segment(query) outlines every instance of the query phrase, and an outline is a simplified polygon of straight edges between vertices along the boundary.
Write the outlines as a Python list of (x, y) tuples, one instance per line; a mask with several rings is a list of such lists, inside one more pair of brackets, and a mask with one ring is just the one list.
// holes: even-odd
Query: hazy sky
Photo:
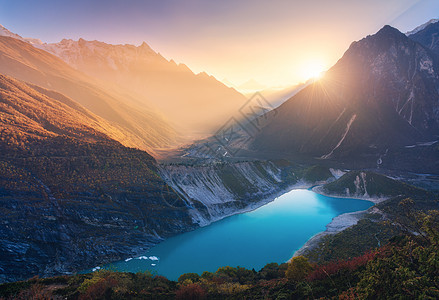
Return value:
[(405, 32), (433, 18), (439, 18), (439, 0), (319, 0), (297, 1), (226, 0), (220, 1), (182, 0), (141, 1), (137, 0), (116, 1), (68, 0), (0, 0), (0, 24), (25, 37), (34, 37), (46, 42), (56, 42), (64, 38), (98, 40), (110, 43), (128, 43), (138, 45), (144, 40), (155, 50), (167, 58), (187, 64), (194, 72), (206, 71), (221, 80), (225, 78), (236, 84), (240, 84), (252, 78), (268, 86), (289, 85), (304, 80), (315, 66), (328, 68), (338, 60), (352, 41), (374, 33), (384, 25), (389, 24)]

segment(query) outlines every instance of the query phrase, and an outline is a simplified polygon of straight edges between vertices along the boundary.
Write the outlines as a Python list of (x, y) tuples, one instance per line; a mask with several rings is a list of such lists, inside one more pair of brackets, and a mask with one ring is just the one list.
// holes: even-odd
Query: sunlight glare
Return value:
[(323, 63), (319, 61), (310, 61), (305, 64), (304, 65), (302, 73), (305, 80), (312, 79), (318, 79), (322, 77), (324, 73), (325, 67)]

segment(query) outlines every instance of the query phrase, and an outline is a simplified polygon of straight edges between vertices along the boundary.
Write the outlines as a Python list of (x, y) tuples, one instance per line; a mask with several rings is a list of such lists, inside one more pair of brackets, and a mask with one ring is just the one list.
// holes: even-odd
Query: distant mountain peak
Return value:
[(385, 25), (374, 35), (373, 36), (373, 37), (378, 38), (391, 38), (389, 37), (398, 38), (404, 37), (406, 36), (397, 29), (389, 25)]
[(409, 35), (409, 38), (414, 41), (420, 44), (434, 52), (435, 54), (439, 55), (439, 38), (438, 40), (439, 32), (439, 23), (438, 21), (434, 22), (429, 22), (415, 33)]
[(41, 45), (44, 43), (40, 40), (35, 38), (24, 38), (21, 36), (17, 34), (10, 31), (2, 25), (0, 23), (0, 36), (4, 36), (13, 38), (29, 43), (33, 45)]
[[(136, 45), (124, 44), (113, 44), (97, 41), (90, 41), (80, 38), (79, 40), (65, 39), (57, 43), (33, 43), (25, 40), (29, 46), (33, 46), (58, 57), (74, 69), (87, 75), (87, 80), (96, 78), (103, 84), (110, 84), (133, 97), (135, 101), (144, 103), (160, 112), (177, 128), (186, 133), (191, 139), (196, 136), (203, 137), (220, 126), (233, 114), (237, 112), (245, 100), (244, 96), (235, 90), (228, 88), (207, 73), (195, 74), (187, 65), (170, 61), (154, 50), (145, 42)], [(166, 127), (166, 139), (174, 136), (172, 131)], [(48, 87), (39, 79), (35, 77), (39, 84)], [(2, 29), (3, 35), (12, 35), (7, 31)], [(165, 140), (157, 137), (158, 144)], [(8, 67), (0, 64), (0, 70)], [(142, 131), (147, 130), (144, 125)], [(23, 39), (18, 36), (13, 36), (19, 39)]]
[(183, 63), (179, 63), (178, 66), (179, 70), (193, 74), (192, 70), (185, 64)]
[(32, 38), (24, 38), (25, 40), (33, 45), (42, 45), (44, 44), (40, 39)]
[(222, 79), (224, 80), (221, 80), (222, 83), (227, 86), (233, 88), (235, 88), (235, 85), (226, 78)]
[(203, 71), (201, 72), (195, 75), (198, 75), (196, 76), (210, 77), (206, 72)]
[(431, 24), (433, 24), (439, 22), (439, 19), (432, 19), (427, 22), (421, 25), (416, 27), (416, 28), (411, 31), (405, 33), (407, 37), (408, 36), (413, 35), (421, 31)]
[(21, 36), (10, 31), (2, 25), (0, 23), (0, 36), (5, 36), (15, 38), (20, 40), (25, 41), (25, 39), (21, 37)]
[(70, 39), (67, 39), (65, 38), (61, 40), (60, 43), (63, 44), (68, 42), (72, 42), (74, 40)]
[(237, 89), (243, 91), (258, 91), (262, 90), (266, 88), (266, 86), (265, 86), (254, 79), (250, 79), (239, 86)]
[(150, 48), (150, 47), (144, 40), (141, 45), (140, 46), (140, 47), (145, 48), (151, 49)]

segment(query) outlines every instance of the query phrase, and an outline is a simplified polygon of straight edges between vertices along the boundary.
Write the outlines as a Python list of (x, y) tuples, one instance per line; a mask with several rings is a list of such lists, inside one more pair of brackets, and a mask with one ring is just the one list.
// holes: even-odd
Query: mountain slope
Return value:
[(176, 132), (158, 113), (128, 93), (100, 83), (93, 79), (72, 68), (58, 58), (27, 43), (14, 38), (0, 36), (0, 73), (52, 90), (59, 92), (73, 99), (94, 113), (110, 122), (125, 134), (117, 139), (124, 145), (149, 150), (157, 148), (176, 144)]
[(420, 30), (413, 34), (409, 34), (409, 38), (417, 42), (430, 49), (439, 56), (439, 20), (433, 20), (436, 22), (432, 22)]
[(434, 198), (434, 195), (424, 190), (402, 182), (374, 172), (350, 171), (335, 181), (324, 185), (321, 189), (323, 192), (344, 197), (371, 197), (378, 198), (395, 197), (401, 195), (408, 197), (421, 198), (421, 199)]
[(396, 148), (422, 141), (437, 139), (439, 132), (439, 66), (437, 57), (429, 50), (411, 40), (391, 26), (386, 26), (377, 33), (351, 45), (342, 58), (326, 73), (324, 78), (310, 85), (279, 107), (276, 115), (272, 122), (257, 134), (252, 146), (256, 150), (303, 153), (324, 159), (335, 158), (345, 158), (371, 154), (376, 155), (387, 153), (388, 149)]
[(80, 138), (92, 142), (100, 142), (109, 140), (109, 138), (120, 139), (124, 138), (124, 133), (104, 119), (95, 115), (78, 104), (71, 99), (59, 93), (52, 91), (30, 84), (25, 84), (0, 74), (0, 87), (2, 119), (2, 139), (5, 139), (19, 136), (24, 141), (60, 136), (68, 136), (74, 138)]
[(422, 31), (428, 26), (431, 24), (433, 24), (439, 22), (439, 19), (432, 19), (427, 22), (423, 24), (418, 26), (414, 29), (410, 31), (405, 33), (408, 37), (409, 36), (416, 34), (421, 31)]
[(107, 262), (139, 254), (160, 239), (196, 227), (184, 202), (172, 191), (165, 194), (161, 192), (168, 185), (159, 177), (155, 161), (148, 153), (123, 146), (105, 134), (110, 127), (100, 118), (67, 98), (56, 95), (62, 102), (46, 95), (31, 86), (0, 74), (0, 210), (2, 217), (0, 224), (0, 281), (18, 280), (36, 275), (49, 275), (75, 272)]
[(179, 128), (187, 134), (206, 133), (215, 131), (233, 115), (237, 113), (239, 109), (245, 102), (245, 97), (233, 89), (228, 87), (205, 73), (195, 74), (184, 64), (176, 64), (173, 60), (169, 61), (154, 51), (145, 43), (138, 47), (131, 45), (112, 45), (97, 41), (87, 41), (80, 38), (78, 41), (66, 40), (53, 44), (41, 44), (36, 46), (58, 56), (70, 65), (84, 73), (107, 82), (128, 88), (149, 101), (159, 108), (161, 112)]

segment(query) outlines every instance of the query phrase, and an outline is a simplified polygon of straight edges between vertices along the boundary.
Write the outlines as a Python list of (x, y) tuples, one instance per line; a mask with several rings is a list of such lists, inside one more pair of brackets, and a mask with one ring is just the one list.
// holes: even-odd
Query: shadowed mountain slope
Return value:
[(438, 55), (439, 55), (439, 21), (437, 20), (432, 20), (429, 24), (422, 29), (413, 34), (409, 35), (409, 38), (421, 44), (427, 48), (431, 49), (432, 51)]
[(279, 107), (273, 121), (258, 133), (252, 145), (254, 149), (259, 150), (296, 153), (301, 153), (324, 159), (358, 157), (369, 154), (377, 155), (385, 153), (390, 149), (398, 148), (418, 142), (436, 140), (439, 133), (439, 65), (437, 57), (428, 49), (408, 38), (398, 30), (386, 25), (377, 33), (352, 44), (341, 59), (322, 78), (304, 89)]

